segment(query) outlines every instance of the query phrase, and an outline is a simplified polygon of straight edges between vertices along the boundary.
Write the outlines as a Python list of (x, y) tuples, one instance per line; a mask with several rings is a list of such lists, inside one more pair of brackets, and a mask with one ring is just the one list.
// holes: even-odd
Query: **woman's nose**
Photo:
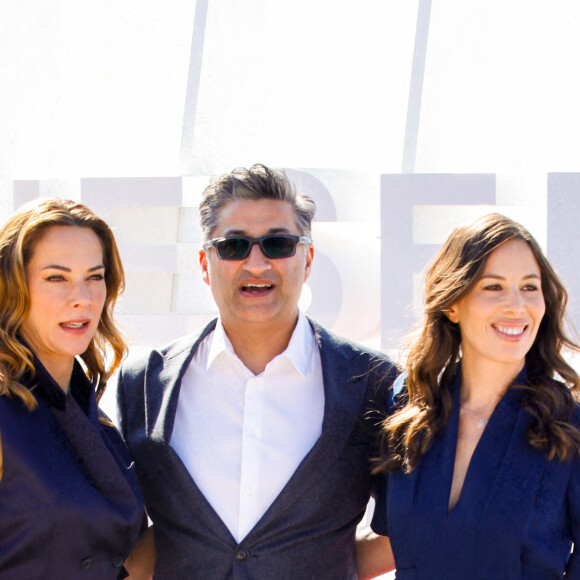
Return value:
[(508, 310), (514, 312), (521, 312), (525, 307), (525, 302), (521, 292), (519, 288), (511, 290), (507, 295), (504, 307)]
[(85, 307), (91, 304), (92, 301), (89, 289), (86, 283), (84, 281), (78, 283), (74, 285), (73, 291), (71, 299), (74, 305), (74, 306)]

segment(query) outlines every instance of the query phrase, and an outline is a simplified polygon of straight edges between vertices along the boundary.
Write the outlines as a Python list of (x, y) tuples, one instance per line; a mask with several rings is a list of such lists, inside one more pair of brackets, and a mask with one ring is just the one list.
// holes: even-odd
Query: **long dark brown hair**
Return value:
[[(87, 375), (92, 382), (98, 385), (96, 390), (97, 400), (102, 396), (108, 379), (120, 364), (127, 350), (126, 344), (114, 321), (113, 314), (115, 303), (124, 286), (124, 273), (118, 249), (112, 232), (107, 223), (82, 204), (58, 198), (53, 198), (29, 203), (19, 209), (4, 225), (0, 231), (0, 395), (19, 398), (31, 411), (36, 405), (36, 400), (28, 388), (20, 383), (26, 372), (34, 375), (33, 354), (20, 339), (19, 330), (30, 309), (30, 300), (26, 272), (26, 267), (32, 256), (35, 246), (49, 228), (56, 226), (86, 227), (94, 231), (101, 243), (105, 270), (106, 298), (97, 330), (87, 349), (80, 357), (85, 364)], [(108, 366), (105, 362), (108, 348), (113, 358)]]
[(548, 457), (562, 460), (580, 452), (580, 431), (571, 421), (579, 397), (580, 377), (561, 355), (564, 346), (576, 352), (580, 349), (564, 332), (564, 317), (567, 300), (566, 290), (533, 237), (522, 225), (500, 214), (488, 214), (471, 225), (457, 227), (442, 246), (426, 274), (424, 319), (420, 327), (409, 339), (409, 350), (406, 365), (406, 386), (399, 409), (384, 421), (383, 429), (385, 453), (378, 463), (377, 471), (412, 470), (447, 424), (451, 416), (452, 400), (450, 389), (460, 357), (461, 336), (459, 326), (448, 319), (445, 311), (464, 296), (480, 278), (489, 255), (500, 246), (511, 240), (522, 240), (528, 244), (540, 268), (545, 310), (535, 341), (526, 356), (527, 376), (523, 405), (535, 418), (526, 435), (531, 446), (546, 450)]

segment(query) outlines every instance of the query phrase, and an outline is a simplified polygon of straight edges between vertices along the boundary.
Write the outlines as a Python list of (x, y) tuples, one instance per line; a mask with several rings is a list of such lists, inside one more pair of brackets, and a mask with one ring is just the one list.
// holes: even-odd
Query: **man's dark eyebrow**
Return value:
[[(71, 269), (67, 267), (61, 265), (55, 264), (51, 264), (53, 265), (48, 265), (44, 267), (43, 266), (43, 270), (52, 269), (54, 269), (66, 272), (71, 272)], [(103, 265), (99, 265), (92, 267), (87, 270), (89, 272), (93, 272), (101, 269), (105, 269)]]

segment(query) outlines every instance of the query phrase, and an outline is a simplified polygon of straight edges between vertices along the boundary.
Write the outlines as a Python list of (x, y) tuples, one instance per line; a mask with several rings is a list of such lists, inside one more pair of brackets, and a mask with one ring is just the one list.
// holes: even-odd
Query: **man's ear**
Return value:
[(201, 249), (199, 252), (199, 261), (201, 268), (202, 278), (207, 285), (210, 286), (209, 267), (207, 255), (205, 250)]
[(314, 248), (311, 243), (306, 247), (305, 258), (305, 270), (304, 283), (307, 280), (311, 272), (311, 268), (314, 255)]
[(459, 322), (459, 318), (458, 311), (455, 305), (451, 305), (451, 306), (443, 310), (443, 311), (449, 320), (454, 323), (458, 323)]

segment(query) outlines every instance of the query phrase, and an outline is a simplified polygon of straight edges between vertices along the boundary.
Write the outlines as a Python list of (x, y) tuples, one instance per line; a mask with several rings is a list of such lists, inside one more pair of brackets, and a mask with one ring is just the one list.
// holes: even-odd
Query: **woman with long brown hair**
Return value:
[(378, 468), (386, 474), (377, 499), (372, 528), (383, 537), (369, 537), (358, 545), (361, 578), (370, 577), (396, 563), (397, 578), (435, 579), (538, 580), (580, 578), (580, 549), (571, 553), (572, 544), (580, 544), (580, 444), (579, 377), (562, 355), (563, 348), (579, 349), (565, 334), (563, 323), (567, 297), (565, 289), (532, 236), (521, 225), (499, 214), (490, 214), (468, 226), (456, 228), (440, 250), (426, 275), (424, 321), (410, 342), (403, 388), (393, 389), (393, 407), (384, 423), (385, 451)]
[(115, 324), (112, 310), (125, 282), (117, 245), (109, 226), (86, 207), (71, 201), (52, 199), (28, 204), (15, 213), (0, 230), (0, 576), (4, 580), (88, 579), (115, 580), (128, 576), (123, 564), (135, 546), (143, 519), (143, 502), (134, 469), (118, 432), (97, 407), (111, 373), (119, 366), (127, 347)]

